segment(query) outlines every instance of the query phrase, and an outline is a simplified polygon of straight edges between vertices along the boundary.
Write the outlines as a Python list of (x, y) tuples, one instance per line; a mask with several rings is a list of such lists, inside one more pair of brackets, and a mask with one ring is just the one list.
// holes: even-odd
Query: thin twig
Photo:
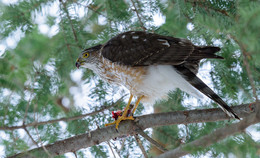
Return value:
[(117, 102), (112, 104), (113, 105), (108, 106), (104, 106), (100, 109), (96, 111), (89, 113), (76, 116), (70, 117), (65, 117), (58, 119), (46, 121), (38, 122), (34, 122), (18, 126), (10, 126), (12, 127), (4, 126), (0, 127), (0, 130), (14, 130), (26, 127), (35, 126), (50, 124), (62, 121), (71, 121), (76, 120), (89, 116), (94, 115), (105, 110), (118, 105), (122, 99), (121, 97)]
[[(32, 90), (30, 87), (31, 91), (30, 96), (28, 101), (27, 104), (25, 111), (24, 118), (23, 117), (23, 122), (22, 122), (24, 125), (27, 118), (28, 110), (30, 106), (30, 102), (31, 103), (34, 91), (34, 87)], [(34, 76), (33, 81), (31, 85), (34, 85), (35, 83), (35, 79), (37, 74), (36, 73), (33, 75), (33, 78)]]
[(134, 11), (135, 11), (137, 16), (142, 29), (145, 31), (147, 30), (144, 25), (144, 24), (141, 19), (140, 15), (135, 4), (133, 0), (131, 0), (132, 3), (134, 7)]
[(74, 153), (75, 157), (76, 158), (78, 157), (76, 152), (74, 150), (73, 155)]
[[(5, 103), (4, 106), (4, 116), (2, 120), (1, 121), (3, 125), (6, 119), (7, 114), (8, 112), (8, 104), (6, 105)], [(7, 100), (9, 100), (6, 102), (10, 103), (11, 96), (13, 95), (14, 91), (11, 91), (10, 95), (9, 95)]]
[(98, 11), (97, 10), (101, 7), (99, 7), (96, 9), (95, 9), (92, 7), (91, 6), (82, 4), (78, 2), (72, 1), (75, 3), (89, 9), (96, 13), (96, 14), (101, 15), (106, 18), (110, 21), (114, 21), (114, 20), (108, 17), (104, 14)]
[(115, 154), (112, 147), (111, 146), (110, 142), (108, 140), (107, 143), (109, 146), (110, 150), (111, 150), (114, 157), (115, 158), (116, 158)]
[(138, 135), (139, 134), (135, 134), (134, 136), (138, 145), (142, 152), (145, 158), (148, 158), (148, 156), (144, 148), (144, 146), (143, 146), (141, 141)]
[(209, 5), (202, 1), (203, 2), (195, 1), (197, 0), (193, 1), (190, 1), (186, 0), (184, 1), (190, 3), (194, 6), (192, 7), (197, 6), (198, 6), (205, 9), (205, 11), (213, 10), (214, 11), (220, 13), (225, 16), (230, 17), (227, 11), (223, 9), (218, 9), (210, 7), (209, 6)]
[[(70, 45), (68, 43), (65, 32), (65, 29), (62, 23), (62, 21), (63, 19), (60, 11), (60, 14), (59, 14), (61, 19), (60, 23), (61, 23), (60, 25), (62, 29), (61, 30), (61, 31), (63, 35), (64, 40), (66, 44), (67, 49), (70, 55), (71, 61), (73, 61), (72, 53), (70, 47)], [(62, 8), (60, 4), (59, 7), (60, 5), (60, 9), (61, 11), (62, 10)]]
[(46, 148), (41, 139), (37, 128), (35, 128), (35, 130), (38, 136), (40, 144), (41, 144), (41, 146), (46, 154), (47, 154), (49, 158), (53, 158), (53, 157), (50, 153)]
[(229, 35), (239, 46), (242, 52), (243, 56), (243, 64), (245, 65), (249, 80), (250, 84), (252, 88), (254, 97), (255, 97), (256, 101), (258, 101), (258, 97), (256, 92), (256, 88), (254, 82), (251, 70), (250, 71), (250, 67), (247, 59), (247, 55), (246, 46), (243, 44), (238, 40), (237, 39), (237, 38), (232, 35)]
[(25, 123), (27, 116), (28, 110), (30, 105), (31, 99), (33, 93), (30, 94), (30, 99), (28, 100), (27, 105), (25, 111), (24, 117), (23, 120), (23, 125)]
[(247, 57), (245, 53), (245, 50), (242, 50), (243, 58), (243, 62), (246, 68), (246, 69), (250, 83), (250, 84), (252, 88), (254, 97), (255, 97), (256, 101), (258, 101), (258, 97), (256, 93), (256, 90), (253, 78), (252, 73), (250, 69), (249, 63), (248, 62)]
[(39, 147), (38, 143), (35, 141), (29, 132), (26, 127), (22, 128), (25, 130), (27, 134), (35, 145), (38, 147)]
[(71, 28), (73, 33), (74, 39), (79, 47), (81, 46), (79, 45), (77, 35), (74, 27), (70, 16), (66, 6), (66, 3), (62, 1), (64, 0), (59, 0), (61, 4), (62, 4), (67, 17), (70, 23)]
[(166, 149), (160, 144), (149, 136), (142, 130), (141, 129), (137, 129), (136, 132), (138, 133), (152, 144), (161, 151), (164, 152), (169, 151)]
[[(116, 145), (112, 142), (110, 142), (113, 146), (113, 148), (117, 154), (118, 154), (119, 158), (121, 158), (120, 152)], [(123, 140), (125, 140), (124, 138)], [(121, 149), (121, 148), (120, 147), (120, 149)]]
[(123, 139), (121, 142), (121, 146), (119, 150), (118, 149), (119, 154), (123, 149), (126, 139)]

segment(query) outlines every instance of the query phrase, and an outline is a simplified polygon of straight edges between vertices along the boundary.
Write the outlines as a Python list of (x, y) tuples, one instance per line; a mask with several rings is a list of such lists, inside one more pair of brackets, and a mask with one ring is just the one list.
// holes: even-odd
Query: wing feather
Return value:
[(106, 58), (114, 62), (125, 65), (138, 66), (144, 66), (158, 64), (167, 65), (165, 64), (173, 65), (177, 65), (183, 63), (190, 55), (193, 51), (195, 47), (189, 40), (186, 40), (172, 37), (164, 36), (152, 33), (149, 33), (141, 31), (129, 31), (131, 32), (126, 32), (118, 35), (107, 42), (103, 47), (101, 51), (102, 55)]

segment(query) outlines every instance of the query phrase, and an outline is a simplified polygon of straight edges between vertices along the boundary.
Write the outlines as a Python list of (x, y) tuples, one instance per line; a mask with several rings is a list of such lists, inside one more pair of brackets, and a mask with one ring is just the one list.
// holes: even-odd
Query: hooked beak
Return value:
[(78, 63), (77, 61), (76, 64), (75, 64), (78, 69), (79, 69), (80, 65), (79, 61)]
[(81, 65), (79, 60), (78, 58), (75, 64), (75, 65), (79, 70), (80, 65)]

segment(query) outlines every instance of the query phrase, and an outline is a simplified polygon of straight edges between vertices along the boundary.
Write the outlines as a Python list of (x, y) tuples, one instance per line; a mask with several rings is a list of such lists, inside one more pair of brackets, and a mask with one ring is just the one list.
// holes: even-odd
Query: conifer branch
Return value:
[(242, 48), (243, 60), (243, 62), (246, 68), (246, 69), (250, 83), (250, 84), (252, 88), (254, 97), (255, 97), (256, 101), (258, 101), (258, 98), (255, 85), (254, 82), (254, 81), (250, 67), (248, 62), (246, 53), (244, 48), (242, 46), (243, 50)]
[[(91, 132), (75, 136), (64, 140), (58, 141), (53, 144), (46, 145), (45, 147), (48, 152), (53, 155), (61, 155), (66, 153), (93, 146), (117, 137), (136, 134), (136, 129), (139, 129), (140, 126), (142, 130), (149, 128), (167, 125), (179, 124), (183, 124), (203, 122), (212, 122), (231, 119), (219, 108), (212, 108), (214, 109), (195, 110), (185, 111), (181, 111), (162, 113), (153, 114), (136, 117), (137, 122), (133, 121), (125, 121), (121, 122), (118, 131), (116, 130), (114, 126), (110, 126), (92, 131)], [(232, 107), (232, 108), (242, 119), (250, 114), (255, 114), (256, 103), (252, 103), (250, 104), (245, 104)], [(34, 155), (40, 155), (45, 154), (43, 148), (36, 148), (25, 153), (21, 153), (10, 157), (28, 157)], [(260, 118), (251, 122), (245, 122), (249, 123), (246, 127), (242, 124), (245, 128), (250, 125), (254, 123), (260, 122)]]
[(115, 154), (111, 145), (109, 141), (107, 141), (107, 143), (110, 149), (111, 150), (114, 157), (115, 158), (116, 158)]
[(169, 151), (166, 149), (160, 144), (156, 141), (147, 135), (143, 130), (139, 129), (138, 128), (137, 133), (138, 133), (147, 140), (158, 149), (163, 152)]
[(141, 141), (138, 135), (139, 134), (134, 135), (135, 138), (137, 143), (143, 154), (145, 158), (148, 158), (148, 156), (144, 148), (144, 146), (143, 146)]
[(25, 126), (24, 128), (23, 128), (32, 141), (37, 147), (39, 147), (38, 143), (35, 141)]
[(186, 0), (184, 1), (190, 3), (194, 6), (198, 6), (205, 9), (205, 11), (209, 12), (209, 10), (211, 10), (221, 14), (225, 16), (229, 17), (229, 15), (227, 11), (223, 9), (218, 9), (210, 7), (207, 5), (204, 4), (208, 4), (203, 1), (198, 1), (196, 0), (192, 1)]
[(74, 2), (77, 4), (84, 7), (89, 9), (96, 13), (96, 14), (100, 15), (104, 17), (110, 21), (115, 21), (104, 14), (98, 11), (98, 9), (101, 7), (96, 8), (95, 9), (93, 5), (85, 5), (78, 2)]
[(18, 126), (2, 126), (1, 125), (0, 130), (14, 130), (18, 129), (23, 128), (23, 129), (27, 127), (43, 125), (55, 123), (62, 121), (71, 121), (81, 119), (85, 117), (94, 115), (110, 108), (118, 106), (119, 102), (120, 104), (121, 99), (118, 100), (118, 101), (113, 104), (108, 106), (104, 106), (100, 109), (96, 111), (93, 112), (80, 115), (71, 117), (65, 117), (58, 119), (45, 121), (39, 122), (34, 122), (26, 124), (25, 124)]
[(66, 6), (66, 3), (62, 1), (64, 0), (59, 0), (60, 3), (62, 4), (67, 17), (70, 23), (71, 28), (73, 33), (74, 39), (79, 47), (81, 47), (79, 44), (76, 32), (74, 27), (70, 16), (68, 10)]
[(141, 19), (141, 17), (135, 4), (133, 0), (131, 0), (132, 3), (134, 7), (134, 11), (135, 11), (137, 16), (142, 29), (145, 31), (147, 30), (144, 25), (144, 24)]
[(232, 35), (229, 35), (239, 46), (241, 50), (243, 57), (243, 64), (245, 65), (249, 80), (251, 86), (253, 91), (253, 94), (256, 100), (257, 103), (258, 100), (257, 91), (255, 86), (253, 77), (249, 64), (247, 59), (248, 57), (245, 45), (243, 44), (238, 40), (237, 39), (237, 38)]
[[(62, 19), (61, 11), (60, 14), (59, 13), (61, 19), (60, 23), (61, 22), (61, 24), (60, 24), (62, 29), (61, 30), (61, 31), (63, 35), (64, 40), (68, 51), (70, 54), (71, 62), (73, 58), (72, 55), (72, 53), (70, 47), (70, 45), (67, 40), (65, 33), (65, 29), (62, 23), (63, 18)], [(60, 6), (60, 11), (62, 8), (60, 4)]]
[[(224, 139), (229, 136), (239, 133), (244, 132), (245, 129), (251, 125), (255, 124), (260, 122), (260, 112), (258, 107), (258, 111), (257, 111), (254, 113), (245, 118), (241, 121), (237, 123), (232, 124), (225, 127), (220, 128), (209, 134), (198, 139), (194, 141), (178, 147), (178, 148), (175, 149), (162, 154), (157, 157), (158, 158), (175, 158), (179, 157), (184, 156), (193, 152), (201, 149), (205, 149), (207, 147)], [(259, 104), (257, 104), (254, 106), (259, 106)]]

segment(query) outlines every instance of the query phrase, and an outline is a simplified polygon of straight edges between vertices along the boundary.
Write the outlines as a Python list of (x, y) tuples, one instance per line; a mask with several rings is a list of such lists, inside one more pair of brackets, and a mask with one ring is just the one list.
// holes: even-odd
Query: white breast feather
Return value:
[(143, 93), (147, 95), (149, 97), (145, 100), (142, 101), (145, 102), (153, 103), (157, 100), (166, 97), (169, 91), (173, 91), (177, 88), (179, 88), (184, 91), (193, 96), (198, 98), (202, 98), (204, 96), (185, 80), (181, 75), (177, 73), (173, 67), (168, 65), (159, 65), (157, 66), (150, 66), (148, 69), (148, 73), (144, 80), (142, 85), (140, 85), (139, 90)]
[[(103, 64), (99, 64), (98, 66), (88, 65), (83, 65), (83, 67), (89, 68), (106, 80), (109, 79), (113, 79), (115, 84), (120, 84), (124, 86), (129, 89), (131, 93), (135, 96), (140, 96), (144, 95), (146, 97), (142, 99), (142, 103), (147, 103), (152, 104), (157, 100), (167, 98), (168, 91), (173, 91), (179, 88), (184, 91), (193, 96), (202, 99), (203, 95), (191, 85), (179, 74), (177, 72), (172, 66), (168, 65), (164, 65), (150, 66), (145, 68), (145, 75), (141, 77), (143, 81), (138, 83), (135, 76), (142, 72), (130, 68), (126, 66), (121, 67), (123, 71), (119, 71), (114, 64), (106, 64), (106, 66), (110, 71), (103, 72), (106, 69), (102, 69)], [(134, 76), (130, 77), (128, 71), (133, 71)], [(117, 77), (111, 78), (113, 76)]]

